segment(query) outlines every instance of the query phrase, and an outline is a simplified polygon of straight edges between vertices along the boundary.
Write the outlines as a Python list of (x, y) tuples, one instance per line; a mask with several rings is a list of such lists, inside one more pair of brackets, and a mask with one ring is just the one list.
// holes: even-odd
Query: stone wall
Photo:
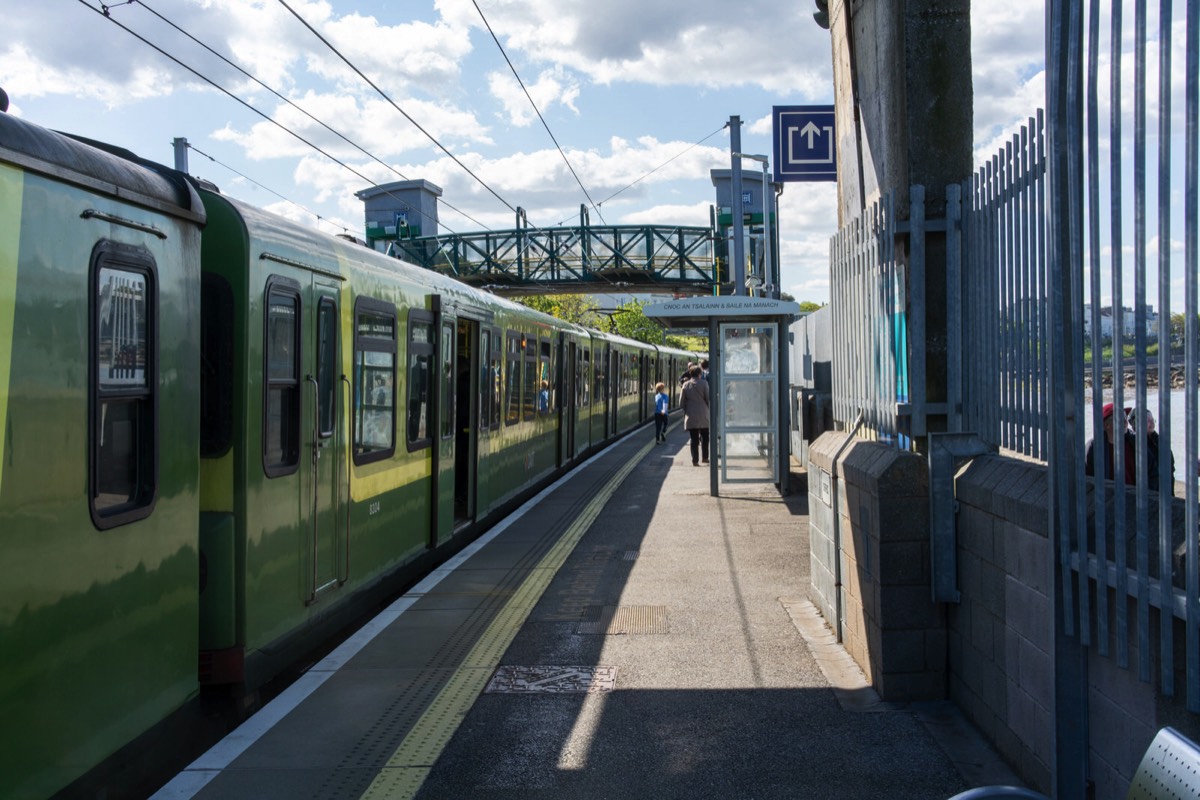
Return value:
[[(982, 731), (1023, 780), (1044, 793), (1051, 794), (1054, 745), (1054, 600), (1053, 549), (1047, 537), (1047, 471), (1044, 465), (998, 456), (974, 458), (956, 477), (959, 584), (963, 600), (949, 610), (950, 697)], [(1120, 665), (1115, 608), (1118, 595), (1107, 591), (1108, 638), (1106, 655), (1095, 641), (1087, 654), (1090, 775), (1095, 783), (1095, 800), (1118, 800), (1124, 796), (1142, 756), (1158, 729), (1169, 724), (1195, 740), (1200, 736), (1200, 720), (1185, 708), (1184, 633), (1182, 622), (1175, 625), (1177, 696), (1165, 697), (1159, 691), (1159, 616), (1152, 608), (1148, 622), (1150, 682), (1140, 681), (1136, 601), (1125, 597), (1128, 625), (1128, 666)], [(1171, 504), (1177, 540), (1182, 538), (1182, 501), (1177, 499)], [(1093, 636), (1097, 630), (1094, 592), (1091, 596)], [(1147, 527), (1157, 529), (1156, 502)], [(1137, 526), (1131, 515), (1128, 523), (1131, 533)], [(1107, 520), (1112, 520), (1110, 490)]]
[[(1045, 465), (993, 455), (973, 459), (956, 474), (958, 586), (961, 602), (941, 605), (931, 602), (927, 465), (924, 458), (838, 432), (822, 435), (809, 450), (812, 599), (883, 699), (893, 701), (951, 698), (1028, 785), (1051, 795), (1054, 746), (1054, 553), (1047, 536), (1047, 482)], [(1168, 724), (1200, 741), (1200, 716), (1185, 710), (1184, 625), (1175, 624), (1177, 697), (1165, 697), (1159, 690), (1159, 617), (1151, 608), (1148, 627), (1150, 682), (1139, 680), (1137, 603), (1127, 598), (1129, 666), (1119, 664), (1114, 592), (1108, 591), (1108, 653), (1101, 654), (1095, 641), (1088, 652), (1089, 766), (1099, 800), (1122, 799), (1143, 754), (1158, 729)], [(1183, 501), (1175, 499), (1172, 513), (1178, 518)]]
[[(899, 701), (939, 699), (945, 696), (946, 635), (944, 611), (930, 599), (929, 514), (927, 470), (924, 458), (875, 443), (857, 440), (847, 443), (846, 433), (827, 433), (809, 449), (810, 527), (812, 542), (813, 601), (839, 629), (843, 644), (884, 700)], [(832, 514), (816, 507), (823, 502)]]
[(985, 455), (975, 459), (957, 475), (955, 490), (959, 505), (957, 520), (960, 603), (949, 607), (950, 696), (1024, 780), (1042, 792), (1050, 792), (1053, 751), (1053, 595), (1052, 552), (1047, 539), (1047, 484), (1044, 465)]

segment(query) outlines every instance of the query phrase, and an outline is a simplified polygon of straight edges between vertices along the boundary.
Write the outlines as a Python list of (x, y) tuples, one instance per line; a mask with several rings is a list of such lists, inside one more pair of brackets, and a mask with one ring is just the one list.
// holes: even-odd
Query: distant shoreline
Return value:
[[(1185, 389), (1185, 369), (1183, 365), (1173, 365), (1170, 369), (1170, 389)], [(1145, 383), (1148, 388), (1157, 389), (1159, 385), (1157, 364), (1153, 365), (1147, 365)], [(1124, 385), (1127, 389), (1136, 387), (1136, 381), (1134, 372), (1127, 368), (1124, 374)], [(1111, 389), (1113, 385), (1112, 372), (1109, 368), (1103, 373), (1102, 388)], [(1085, 370), (1085, 379), (1084, 384), (1086, 388), (1091, 388), (1092, 384), (1089, 374)]]

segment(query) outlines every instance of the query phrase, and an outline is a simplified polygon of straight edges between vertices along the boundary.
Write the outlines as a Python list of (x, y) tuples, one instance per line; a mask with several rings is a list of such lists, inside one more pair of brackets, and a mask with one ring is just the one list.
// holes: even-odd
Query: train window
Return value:
[(503, 347), (499, 329), (492, 329), (492, 344), (490, 354), (490, 389), (492, 396), (489, 406), (490, 410), (490, 416), (487, 421), (488, 427), (494, 429), (499, 427), (502, 408), (502, 375)]
[(201, 280), (200, 385), (200, 455), (208, 459), (223, 456), (232, 445), (234, 369), (234, 349), (232, 320), (234, 313), (233, 293), (228, 281), (214, 273), (204, 272)]
[(434, 344), (435, 329), (432, 313), (413, 310), (409, 314), (407, 421), (407, 447), (410, 452), (431, 446), (433, 434), (430, 427), (432, 410), (430, 406), (432, 363), (435, 355)]
[(591, 355), (590, 350), (585, 347), (582, 350), (582, 374), (577, 373), (578, 377), (576, 383), (577, 391), (580, 395), (578, 403), (578, 407), (586, 407), (590, 405), (591, 399), (590, 373), (591, 361)]
[(540, 398), (539, 373), (537, 367), (537, 337), (530, 336), (524, 338), (524, 355), (525, 381), (523, 411), (523, 419), (527, 421), (533, 419), (535, 415), (535, 402), (541, 402), (536, 398)]
[(318, 412), (319, 434), (323, 439), (333, 435), (335, 426), (336, 400), (338, 388), (336, 370), (337, 365), (338, 319), (337, 308), (331, 298), (323, 297), (318, 305), (317, 348)]
[(295, 472), (299, 459), (300, 397), (299, 365), (300, 361), (300, 302), (299, 287), (292, 281), (273, 277), (267, 284), (264, 341), (265, 373), (264, 390), (265, 394), (262, 431), (264, 472), (271, 478)]
[(552, 342), (548, 340), (541, 340), (540, 345), (539, 371), (540, 379), (540, 385), (538, 407), (538, 411), (543, 414), (548, 414), (556, 409), (556, 380), (554, 374), (554, 364)]
[(448, 439), (454, 437), (455, 419), (455, 340), (456, 329), (454, 322), (447, 321), (442, 324), (441, 349), (441, 383), (439, 387), (441, 412), (440, 429), (442, 439)]
[(593, 389), (592, 394), (593, 402), (605, 403), (607, 399), (606, 389), (607, 385), (606, 374), (607, 360), (604, 350), (596, 350), (593, 365)]
[(90, 425), (90, 510), (94, 525), (103, 530), (149, 516), (156, 498), (157, 468), (156, 413), (157, 361), (157, 298), (153, 258), (144, 249), (103, 241), (94, 248), (92, 263), (91, 383), (93, 398)]
[(395, 308), (392, 304), (366, 297), (356, 299), (354, 314), (353, 416), (353, 459), (355, 464), (363, 464), (388, 458), (395, 453), (396, 408), (395, 394), (397, 325)]
[(490, 384), (492, 356), (491, 349), (491, 331), (483, 328), (480, 332), (479, 389), (479, 409), (480, 429), (488, 429), (491, 413), (491, 404), (492, 394)]
[(520, 421), (520, 369), (522, 361), (523, 346), (521, 334), (510, 330), (507, 334), (506, 365), (506, 394), (505, 425), (515, 424)]

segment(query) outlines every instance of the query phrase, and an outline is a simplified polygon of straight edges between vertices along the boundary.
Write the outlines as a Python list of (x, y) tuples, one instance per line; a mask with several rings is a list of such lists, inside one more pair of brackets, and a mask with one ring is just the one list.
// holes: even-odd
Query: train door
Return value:
[(453, 411), (455, 423), (454, 462), (454, 526), (473, 520), (476, 512), (475, 505), (478, 456), (478, 432), (483, 426), (478, 403), (479, 393), (478, 377), (481, 363), (480, 324), (475, 320), (459, 319), (457, 323), (455, 348), (455, 402)]
[(574, 341), (569, 341), (566, 336), (560, 334), (559, 365), (559, 421), (559, 466), (565, 464), (573, 457), (575, 450), (575, 426), (578, 405), (576, 383), (578, 379), (578, 344)]
[(451, 537), (454, 528), (456, 479), (455, 468), (456, 433), (456, 379), (457, 324), (455, 317), (442, 313), (437, 329), (436, 362), (436, 412), (434, 424), (434, 448), (432, 489), (434, 506), (429, 545), (431, 549)]
[(654, 371), (652, 367), (655, 363), (653, 355), (643, 353), (642, 360), (642, 368), (640, 372), (641, 386), (639, 387), (641, 411), (640, 420), (646, 420), (653, 417), (653, 401)]
[(610, 356), (608, 368), (608, 399), (609, 403), (608, 424), (606, 428), (606, 438), (614, 436), (619, 429), (619, 413), (620, 397), (624, 389), (625, 375), (622, 368), (625, 360), (622, 354), (615, 348), (610, 351)]
[(344, 416), (341, 401), (343, 397), (341, 352), (340, 341), (339, 286), (335, 283), (313, 276), (304, 328), (312, 338), (305, 365), (305, 385), (302, 396), (303, 418), (306, 424), (308, 452), (302, 463), (307, 465), (307, 475), (301, 481), (304, 509), (301, 517), (308, 517), (311, 539), (311, 574), (309, 602), (347, 579), (342, 518), (348, 498), (345, 488), (348, 478)]

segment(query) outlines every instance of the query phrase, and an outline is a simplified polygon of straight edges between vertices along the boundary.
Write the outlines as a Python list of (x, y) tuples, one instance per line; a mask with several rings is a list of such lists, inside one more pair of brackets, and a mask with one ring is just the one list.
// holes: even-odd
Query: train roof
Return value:
[(465, 305), (492, 310), (503, 309), (537, 319), (546, 325), (581, 333), (591, 333), (590, 329), (568, 322), (499, 296), (477, 289), (448, 276), (379, 252), (363, 244), (300, 224), (243, 201), (207, 189), (203, 192), (218, 197), (233, 209), (256, 237), (276, 241), (286, 241), (290, 247), (311, 252), (333, 252), (356, 265), (358, 269), (382, 272), (414, 285), (429, 287), (449, 301), (449, 305)]
[(204, 210), (198, 195), (183, 175), (167, 167), (140, 158), (128, 150), (47, 129), (6, 113), (0, 113), (0, 160), (33, 172), (92, 191), (116, 197), (130, 203), (201, 223), (205, 220)]

